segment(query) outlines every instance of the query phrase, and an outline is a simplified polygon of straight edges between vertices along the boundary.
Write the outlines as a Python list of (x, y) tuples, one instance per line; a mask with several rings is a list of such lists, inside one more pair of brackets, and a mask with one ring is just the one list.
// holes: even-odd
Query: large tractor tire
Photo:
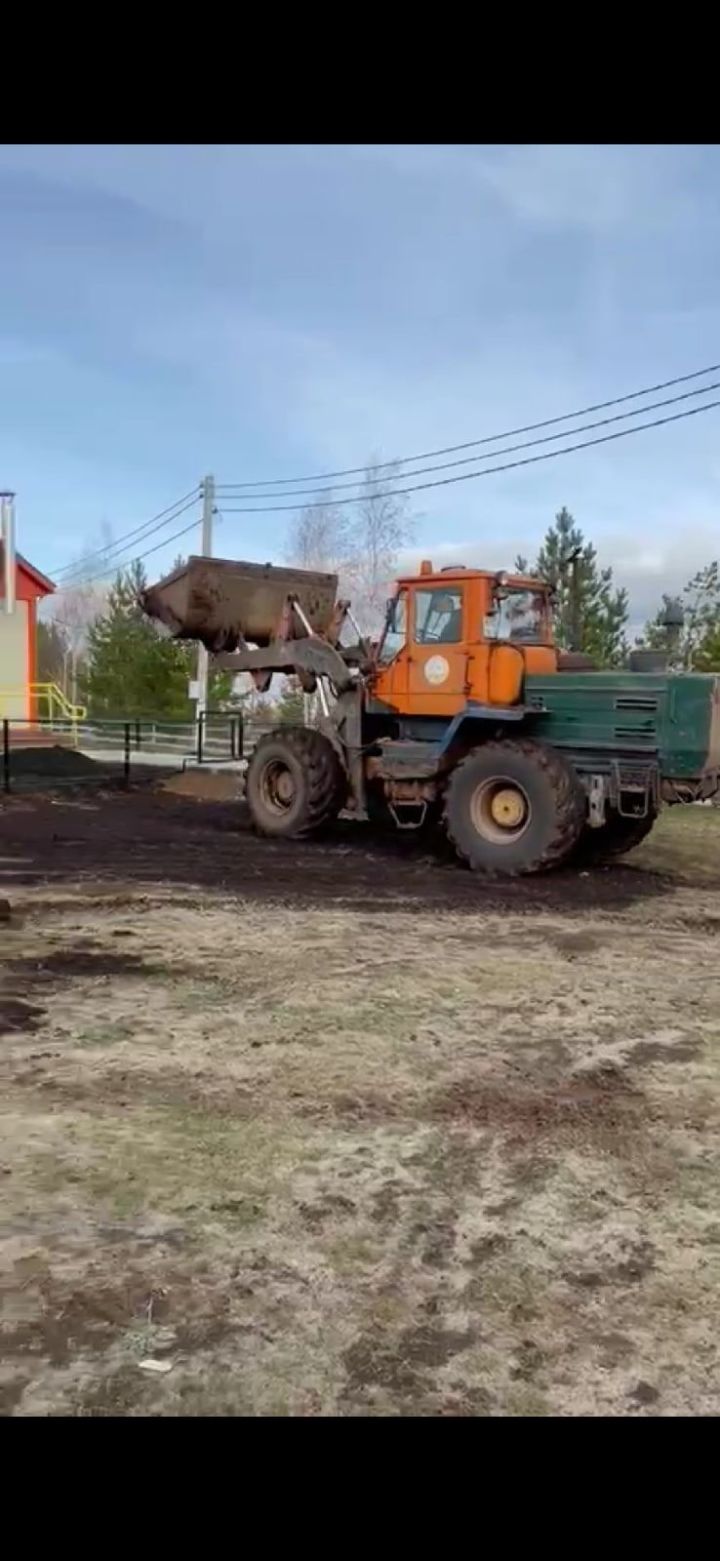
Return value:
[(579, 838), (585, 817), (585, 797), (573, 769), (556, 751), (530, 739), (491, 741), (472, 751), (455, 769), (446, 791), (444, 817), (447, 833), (457, 853), (472, 869), (491, 875), (514, 876), (539, 872), (555, 867), (569, 857)]
[(336, 818), (345, 801), (346, 781), (340, 760), (332, 744), (325, 735), (311, 728), (287, 727), (275, 729), (260, 739), (250, 758), (246, 779), (245, 795), (254, 825), (262, 833), (274, 837), (303, 836), (316, 832)]
[(608, 819), (604, 825), (596, 829), (584, 827), (573, 855), (573, 865), (590, 866), (617, 858), (633, 850), (650, 834), (658, 815), (652, 808), (644, 818), (633, 818), (614, 813)]

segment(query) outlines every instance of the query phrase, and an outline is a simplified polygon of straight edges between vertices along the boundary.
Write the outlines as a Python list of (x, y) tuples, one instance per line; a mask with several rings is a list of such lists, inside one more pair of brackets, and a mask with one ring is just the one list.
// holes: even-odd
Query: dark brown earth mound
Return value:
[(615, 907), (664, 892), (667, 880), (660, 874), (622, 864), (588, 873), (570, 869), (534, 878), (492, 882), (471, 873), (449, 856), (442, 842), (376, 832), (371, 825), (341, 820), (321, 841), (272, 841), (253, 834), (245, 804), (202, 801), (141, 790), (109, 796), (92, 795), (81, 805), (59, 796), (54, 800), (18, 798), (0, 812), (0, 855), (17, 854), (18, 864), (12, 870), (13, 884), (49, 886), (67, 881), (112, 885), (143, 884), (156, 891), (166, 885), (196, 886), (247, 899), (297, 905), (327, 902), (366, 914), (429, 904), (458, 912), (509, 908), (530, 914), (539, 909)]
[(40, 777), (49, 781), (53, 779), (87, 779), (98, 775), (100, 768), (96, 762), (74, 749), (59, 745), (46, 746), (38, 744), (30, 746), (11, 746), (10, 767), (11, 779), (18, 777)]

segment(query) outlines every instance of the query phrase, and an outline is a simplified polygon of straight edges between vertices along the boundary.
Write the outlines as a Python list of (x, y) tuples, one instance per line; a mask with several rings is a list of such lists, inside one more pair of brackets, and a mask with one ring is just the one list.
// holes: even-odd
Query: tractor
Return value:
[(400, 578), (387, 605), (383, 630), (374, 644), (361, 633), (348, 601), (338, 600), (336, 575), (194, 556), (141, 596), (142, 609), (175, 636), (202, 641), (222, 670), (250, 673), (258, 690), (266, 692), (275, 673), (293, 675), (317, 701), (320, 714), (314, 726), (281, 725), (260, 738), (248, 762), (245, 793), (254, 826), (268, 837), (305, 836), (321, 832), (342, 810), (362, 819), (383, 818), (401, 829), (443, 826), (459, 858), (480, 873), (511, 876), (610, 859), (629, 851), (648, 835), (662, 806), (710, 799), (720, 788), (720, 676), (667, 670), (660, 658), (635, 658), (628, 670), (591, 671), (584, 658), (561, 653), (553, 641), (553, 586), (535, 577), (455, 566), (437, 571), (425, 560), (417, 575)]

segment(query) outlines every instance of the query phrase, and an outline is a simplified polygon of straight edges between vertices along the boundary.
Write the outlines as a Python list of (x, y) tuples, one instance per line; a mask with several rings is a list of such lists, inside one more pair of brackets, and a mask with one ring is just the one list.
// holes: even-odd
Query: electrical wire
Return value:
[(122, 549), (126, 542), (136, 537), (141, 540), (162, 528), (162, 524), (168, 524), (198, 500), (201, 485), (197, 485), (193, 490), (141, 525), (81, 559), (78, 563), (63, 565), (49, 571), (49, 577), (54, 579), (61, 575), (75, 572), (79, 573), (95, 559)]
[[(634, 434), (688, 418), (720, 406), (720, 399), (697, 407), (589, 440), (487, 468), (410, 486), (387, 490), (383, 497), (392, 497), (457, 483), (537, 463), (627, 437)], [(232, 506), (225, 504), (226, 513), (263, 514), (281, 511), (297, 511), (303, 505), (268, 505), (260, 507)], [(312, 507), (320, 508), (341, 506), (358, 503), (357, 497), (322, 502)]]
[[(548, 427), (599, 411), (670, 388), (719, 371), (720, 363), (675, 378), (564, 414), (501, 432), (497, 434), (393, 460), (377, 463), (372, 470), (377, 471), (457, 452)], [(368, 469), (366, 465), (316, 474), (310, 474), (283, 479), (268, 479), (217, 485), (219, 491), (239, 490), (262, 487), (281, 487), (303, 482), (315, 482), (362, 474)]]
[[(705, 386), (648, 404), (643, 407), (585, 424), (580, 424), (572, 429), (492, 450), (484, 455), (467, 456), (451, 461), (415, 469), (398, 474), (398, 480), (466, 465), (482, 460), (490, 460), (498, 456), (553, 442), (566, 437), (636, 417), (651, 411), (707, 394), (720, 388), (720, 381), (715, 381)], [(372, 478), (363, 484), (357, 483), (340, 483), (327, 488), (316, 488), (292, 490), (289, 496), (302, 496), (318, 498), (323, 494), (332, 494), (346, 490), (358, 490), (356, 496), (358, 500), (366, 496), (373, 486)], [(262, 497), (259, 495), (240, 495), (237, 497)], [(268, 495), (269, 498), (282, 495)]]
[[(180, 537), (195, 529), (198, 521), (194, 519), (190, 524), (182, 528), (144, 552), (138, 555), (134, 554), (113, 566), (117, 572), (121, 572), (136, 562), (140, 562)], [(104, 571), (96, 576), (71, 582), (55, 591), (55, 596), (106, 580), (108, 571)]]

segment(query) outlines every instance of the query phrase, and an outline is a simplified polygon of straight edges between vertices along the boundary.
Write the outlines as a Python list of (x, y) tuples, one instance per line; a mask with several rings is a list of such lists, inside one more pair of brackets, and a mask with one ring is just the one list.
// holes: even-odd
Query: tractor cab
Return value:
[(452, 716), (469, 700), (483, 704), (508, 705), (520, 702), (526, 671), (546, 674), (558, 668), (552, 633), (551, 590), (546, 583), (527, 577), (454, 567), (435, 572), (427, 560), (416, 577), (401, 579), (388, 604), (384, 630), (376, 651), (373, 696), (404, 714)]

